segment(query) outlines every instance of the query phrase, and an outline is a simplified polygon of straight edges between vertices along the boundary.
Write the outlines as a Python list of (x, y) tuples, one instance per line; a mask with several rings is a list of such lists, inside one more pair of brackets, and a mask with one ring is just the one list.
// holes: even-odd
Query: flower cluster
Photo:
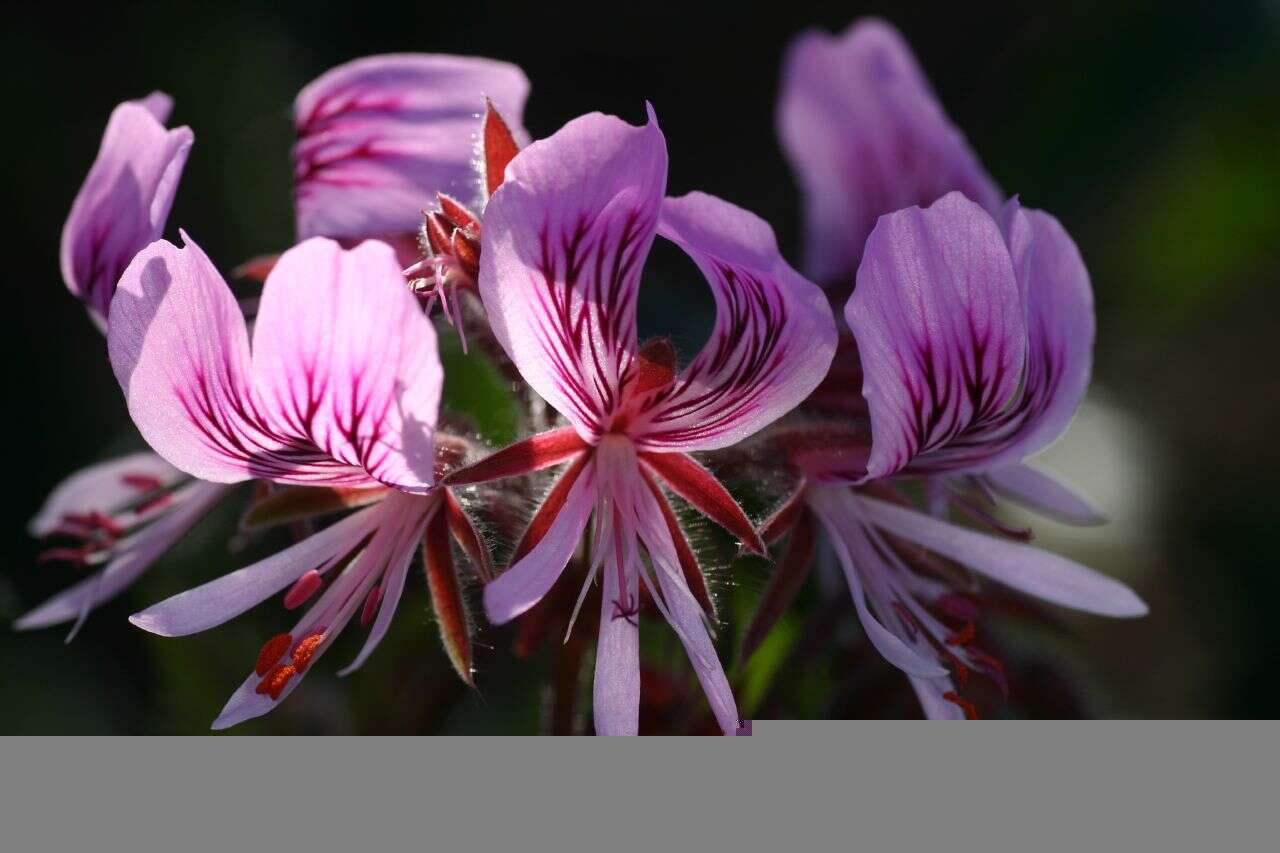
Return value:
[[(717, 610), (687, 524), (701, 514), (759, 556), (778, 544), (777, 564), (741, 647), (749, 657), (789, 606), (818, 553), (835, 554), (869, 642), (909, 678), (928, 717), (975, 716), (966, 686), (975, 674), (1005, 686), (1001, 662), (978, 645), (979, 577), (1054, 603), (1108, 616), (1139, 616), (1146, 608), (1130, 589), (1067, 559), (1032, 547), (995, 513), (1000, 497), (1082, 525), (1102, 520), (1088, 502), (1025, 461), (1062, 434), (1088, 387), (1094, 331), (1091, 283), (1074, 243), (1054, 217), (1005, 198), (944, 113), (903, 40), (883, 22), (861, 21), (843, 35), (804, 34), (787, 55), (778, 113), (781, 140), (806, 194), (805, 274), (787, 264), (766, 221), (730, 202), (697, 191), (668, 196), (668, 147), (652, 105), (643, 125), (592, 112), (533, 142), (521, 125), (528, 83), (519, 68), (486, 59), (407, 54), (362, 58), (308, 84), (294, 103), (296, 246), (237, 270), (262, 285), (259, 297), (237, 301), (218, 267), (184, 231), (180, 247), (161, 238), (194, 135), (164, 126), (172, 103), (161, 93), (118, 106), (62, 233), (62, 277), (106, 334), (108, 355), (136, 427), (152, 450), (93, 466), (60, 484), (32, 524), (33, 534), (67, 539), (44, 553), (96, 572), (21, 618), (19, 628), (74, 622), (129, 585), (217, 504), (253, 481), (244, 530), (310, 521), (291, 548), (135, 613), (133, 623), (160, 636), (183, 636), (221, 624), (274, 596), (301, 616), (292, 628), (267, 639), (214, 728), (264, 714), (284, 700), (344, 628), (357, 617), (368, 638), (347, 672), (363, 664), (387, 631), (419, 551), (444, 645), (461, 679), (472, 683), (472, 629), (464, 589), (479, 580), (489, 624), (530, 618), (569, 584), (564, 620), (572, 627), (586, 601), (597, 629), (593, 705), (598, 734), (635, 734), (639, 728), (641, 615), (660, 614), (681, 642), (719, 728), (732, 735), (741, 725), (733, 688), (716, 649)], [(431, 316), (434, 305), (518, 386), (527, 437), (491, 452), (440, 409), (444, 376)], [(683, 361), (668, 338), (640, 341), (635, 314), (643, 268), (656, 237), (686, 252), (711, 286), (717, 315), (705, 346)], [(733, 447), (753, 482), (795, 484), (757, 524), (713, 472), (717, 456)], [(528, 523), (477, 522), (475, 514), (528, 499), (528, 474), (559, 469)], [(495, 570), (490, 550), (510, 530), (509, 558)]]

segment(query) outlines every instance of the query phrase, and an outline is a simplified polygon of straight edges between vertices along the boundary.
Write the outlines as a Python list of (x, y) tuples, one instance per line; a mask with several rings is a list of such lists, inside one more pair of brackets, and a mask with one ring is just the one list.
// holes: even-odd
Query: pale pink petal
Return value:
[(909, 676), (910, 683), (916, 694), (926, 718), (932, 720), (964, 720), (966, 715), (960, 705), (943, 698), (943, 694), (954, 691), (954, 686), (949, 677), (933, 679), (926, 679), (913, 676)]
[(981, 476), (1001, 495), (1045, 516), (1063, 523), (1081, 526), (1099, 525), (1107, 522), (1107, 517), (1090, 499), (1079, 493), (1055, 476), (1026, 464), (1021, 464), (1008, 467), (984, 471)]
[(962, 469), (989, 454), (987, 433), (1003, 425), (1010, 400), (1019, 389), (1026, 350), (1026, 328), (1012, 261), (998, 225), (980, 206), (953, 192), (926, 209), (910, 208), (882, 217), (871, 235), (845, 315), (857, 341), (864, 377), (863, 393), (870, 410), (873, 439), (867, 474), (871, 478), (885, 477), (911, 465), (918, 470)]
[(115, 108), (108, 123), (97, 157), (76, 197), (62, 232), (60, 254), (61, 271), (68, 288), (85, 302), (98, 320), (106, 320), (118, 278), (137, 252), (161, 236), (194, 137), (186, 126), (168, 130), (163, 126), (172, 103), (168, 96), (157, 92), (140, 101), (126, 101)]
[(1025, 306), (1028, 344), (1024, 389), (1017, 405), (1022, 421), (1006, 446), (985, 464), (989, 467), (1015, 463), (1035, 454), (1056, 440), (1065, 430), (1084, 397), (1090, 379), (1095, 331), (1094, 304), (1089, 276), (1076, 245), (1057, 220), (1043, 211), (1016, 208), (1016, 202), (1010, 202), (1008, 241)]
[(317, 238), (305, 242), (283, 254), (266, 280), (254, 332), (253, 363), (256, 388), (268, 420), (277, 435), (306, 437), (332, 459), (363, 470), (383, 483), (406, 490), (423, 491), (435, 482), (432, 440), (443, 379), (434, 330), (407, 286), (391, 247), (372, 240), (346, 252), (333, 241)]
[(416, 231), (422, 221), (422, 210), (442, 191), (469, 204), (482, 200), (481, 174), (476, 165), (479, 137), (487, 96), (523, 142), (522, 115), (529, 84), (523, 72), (514, 65), (481, 58), (426, 54), (394, 54), (362, 58), (332, 69), (305, 87), (294, 102), (294, 117), (298, 140), (293, 151), (295, 170), (295, 202), (299, 240), (314, 236), (361, 238)]
[(1121, 617), (1142, 616), (1148, 608), (1129, 587), (1066, 558), (1049, 552), (972, 531), (898, 505), (858, 496), (859, 512), (871, 524), (958, 562), (1009, 587), (1056, 604), (1102, 615)]
[(506, 180), (490, 200), (485, 212), (479, 288), (495, 335), (533, 389), (572, 422), (584, 439), (594, 443), (609, 428), (620, 403), (620, 387), (637, 349), (635, 318), (636, 294), (641, 271), (651, 245), (666, 183), (667, 157), (665, 141), (651, 112), (648, 124), (640, 127), (597, 113), (577, 118), (549, 138), (531, 143), (507, 167)]
[(15, 628), (21, 630), (41, 628), (77, 619), (68, 640), (72, 639), (89, 612), (117, 595), (129, 586), (185, 535), (229, 490), (225, 486), (207, 483), (191, 483), (173, 494), (172, 499), (176, 505), (171, 511), (115, 544), (114, 557), (103, 569), (51, 598), (16, 621)]
[(287, 588), (308, 571), (315, 569), (324, 572), (352, 551), (372, 531), (376, 529), (384, 515), (383, 504), (376, 504), (349, 515), (294, 545), (269, 557), (164, 600), (131, 616), (130, 621), (135, 625), (154, 634), (169, 637), (186, 636), (223, 624)]
[(156, 489), (171, 487), (184, 477), (181, 473), (155, 454), (147, 452), (138, 452), (87, 467), (61, 481), (50, 494), (35, 517), (29, 523), (28, 529), (32, 536), (46, 536), (58, 529), (67, 515), (84, 515), (96, 511), (111, 515), (121, 507), (137, 501)]
[(823, 379), (834, 355), (838, 333), (824, 292), (794, 271), (780, 255), (771, 226), (755, 215), (718, 198), (700, 193), (691, 193), (680, 198), (668, 198), (663, 203), (657, 232), (689, 253), (712, 287), (718, 315), (708, 343), (668, 388), (658, 391), (635, 427), (638, 443), (645, 449), (713, 449), (732, 445), (761, 429), (800, 403)]
[[(602, 568), (602, 598), (593, 687), (593, 715), (596, 734), (608, 736), (637, 735), (640, 698), (639, 633), (635, 616), (629, 618), (617, 614), (618, 603), (623, 597), (615, 561), (610, 557)], [(625, 602), (637, 602), (639, 593), (638, 578), (635, 566), (624, 568), (627, 586)], [(634, 544), (627, 549), (634, 555)]]
[(857, 22), (839, 37), (817, 31), (806, 32), (794, 41), (785, 58), (777, 115), (779, 138), (804, 192), (805, 236), (805, 271), (821, 283), (847, 283), (858, 267), (866, 240), (879, 216), (910, 206), (927, 206), (950, 191), (960, 191), (995, 215), (1002, 201), (1000, 192), (979, 163), (960, 131), (948, 120), (928, 82), (902, 37), (884, 21), (870, 19)]
[(484, 588), (484, 605), (489, 621), (501, 625), (526, 611), (547, 593), (563, 571), (579, 542), (593, 508), (596, 497), (597, 482), (593, 463), (588, 463), (576, 480), (561, 509), (545, 534), (529, 552)]

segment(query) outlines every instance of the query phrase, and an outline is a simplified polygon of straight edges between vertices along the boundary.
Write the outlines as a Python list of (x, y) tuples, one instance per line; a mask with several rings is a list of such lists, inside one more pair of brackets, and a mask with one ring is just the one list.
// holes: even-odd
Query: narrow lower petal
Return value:
[(634, 617), (618, 615), (618, 601), (638, 601), (638, 576), (636, 571), (623, 569), (627, 584), (624, 597), (619, 581), (617, 566), (606, 564), (602, 570), (603, 589), (593, 688), (593, 710), (596, 734), (608, 736), (637, 735), (640, 698), (639, 631)]
[(596, 496), (596, 484), (592, 464), (588, 463), (566, 497), (564, 504), (545, 534), (531, 550), (484, 589), (484, 603), (489, 622), (502, 624), (527, 611), (547, 593), (563, 571), (579, 542), (591, 513)]
[(1063, 523), (1081, 526), (1101, 525), (1107, 522), (1107, 517), (1092, 501), (1055, 476), (1027, 464), (1021, 464), (1008, 467), (985, 471), (982, 476), (999, 494), (1045, 516)]
[(866, 497), (858, 497), (859, 511), (871, 524), (964, 564), (973, 570), (1010, 587), (1053, 603), (1100, 615), (1130, 617), (1146, 615), (1148, 608), (1129, 587), (1064, 557), (1025, 545), (1006, 541), (962, 528), (909, 509)]

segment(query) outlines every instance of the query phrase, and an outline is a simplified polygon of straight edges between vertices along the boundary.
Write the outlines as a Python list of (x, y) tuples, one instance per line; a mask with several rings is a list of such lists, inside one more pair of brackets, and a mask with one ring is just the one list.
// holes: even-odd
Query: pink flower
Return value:
[(171, 98), (157, 91), (143, 99), (121, 103), (111, 114), (98, 154), (74, 202), (62, 233), (60, 258), (63, 278), (70, 291), (85, 302), (96, 322), (105, 322), (118, 277), (138, 251), (161, 236), (194, 136), (188, 127), (167, 130), (164, 125), (172, 106)]
[(400, 597), (410, 561), (431, 526), (447, 531), (450, 517), (436, 483), (434, 435), (442, 378), (433, 328), (408, 290), (391, 247), (371, 240), (347, 252), (330, 240), (314, 237), (283, 254), (266, 280), (251, 340), (239, 306), (207, 256), (184, 235), (185, 249), (160, 241), (141, 252), (123, 275), (112, 308), (108, 339), (112, 363), (138, 429), (158, 453), (185, 473), (218, 483), (260, 478), (280, 483), (370, 491), (369, 505), (281, 553), (168, 600), (133, 617), (135, 624), (164, 636), (184, 635), (220, 624), (287, 587), (284, 604), (289, 610), (317, 597), (295, 628), (267, 642), (251, 675), (214, 723), (220, 728), (269, 711), (295, 687), (300, 676), (357, 612), (371, 628), (369, 639), (347, 672), (362, 664), (385, 634)]
[(429, 54), (395, 54), (365, 57), (332, 69), (305, 87), (295, 99), (294, 116), (298, 139), (294, 148), (296, 229), (301, 240), (313, 236), (360, 239), (415, 234), (423, 224), (423, 209), (435, 203), (437, 193), (444, 193), (474, 208), (484, 197), (483, 180), (476, 167), (483, 113), (488, 98), (516, 128), (517, 137), (526, 138), (520, 124), (529, 84), (520, 68), (490, 59)]
[[(600, 113), (584, 116), (517, 154), (485, 212), (479, 287), (494, 333), (529, 385), (569, 421), (570, 426), (529, 438), (449, 478), (449, 483), (475, 482), (569, 463), (519, 545), (513, 565), (484, 589), (489, 621), (503, 623), (526, 611), (551, 590), (594, 516), (590, 573), (581, 597), (598, 574), (604, 587), (593, 693), (597, 733), (636, 733), (639, 702), (638, 609), (642, 585), (680, 638), (724, 732), (733, 734), (739, 725), (735, 701), (711, 641), (703, 580), (660, 484), (664, 484), (759, 552), (761, 543), (728, 491), (686, 453), (726, 447), (759, 430), (799, 403), (820, 382), (835, 349), (836, 331), (823, 293), (784, 263), (767, 223), (729, 203), (700, 193), (665, 199), (668, 151), (651, 110), (648, 125), (639, 128)], [(684, 369), (677, 372), (674, 351), (665, 340), (639, 345), (634, 319), (641, 270), (656, 233), (686, 250), (707, 278), (715, 295), (718, 316), (709, 343)]]
[(979, 163), (961, 132), (950, 122), (905, 41), (889, 24), (877, 19), (863, 19), (838, 36), (818, 31), (806, 32), (793, 42), (784, 61), (782, 86), (777, 109), (778, 135), (804, 192), (806, 274), (825, 285), (852, 280), (866, 241), (879, 216), (914, 205), (927, 206), (948, 192), (958, 190), (996, 215), (1004, 196)]
[[(801, 489), (766, 525), (765, 538), (772, 540), (808, 520), (805, 509), (821, 524), (844, 572), (866, 635), (886, 659), (907, 673), (929, 717), (975, 714), (961, 692), (971, 670), (984, 673), (1005, 686), (1000, 662), (975, 644), (975, 608), (936, 567), (936, 557), (948, 558), (998, 583), (1049, 602), (1100, 615), (1131, 617), (1145, 614), (1146, 606), (1130, 588), (1068, 559), (1024, 544), (1030, 532), (1011, 530), (992, 515), (997, 491), (1059, 519), (1095, 524), (1100, 518), (1081, 497), (1022, 462), (1064, 432), (1088, 385), (1095, 329), (1089, 277), (1074, 243), (1053, 217), (1008, 203), (1001, 223), (956, 191), (924, 209), (913, 207), (882, 217), (869, 238), (845, 316), (857, 343), (868, 422), (850, 422), (841, 436), (819, 433), (791, 438), (792, 458), (806, 477)], [(775, 619), (779, 599), (794, 594), (808, 558), (788, 553), (762, 615)], [(898, 482), (924, 478), (933, 513), (918, 512), (896, 488)], [(944, 518), (949, 505), (958, 507), (997, 536), (954, 525)], [(812, 554), (811, 531), (801, 526), (799, 549)], [(748, 634), (758, 642), (762, 628), (758, 620)]]

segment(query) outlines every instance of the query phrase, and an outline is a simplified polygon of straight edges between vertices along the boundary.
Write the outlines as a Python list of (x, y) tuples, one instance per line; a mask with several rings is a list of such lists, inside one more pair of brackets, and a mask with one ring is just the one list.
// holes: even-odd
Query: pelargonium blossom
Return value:
[(857, 269), (866, 240), (880, 215), (915, 205), (927, 206), (950, 191), (959, 191), (997, 216), (1004, 198), (971, 149), (961, 132), (950, 122), (914, 56), (898, 32), (880, 19), (863, 19), (838, 36), (815, 30), (804, 33), (792, 43), (784, 60), (777, 116), (779, 141), (804, 190), (804, 266), (805, 274), (825, 285), (848, 285)]
[[(651, 109), (647, 125), (638, 127), (599, 113), (576, 118), (551, 137), (531, 144), (510, 162), (504, 182), (487, 204), (478, 285), (495, 335), (529, 385), (568, 420), (570, 425), (531, 437), (448, 478), (462, 484), (568, 464), (536, 514), (508, 570), (485, 587), (484, 602), (490, 621), (501, 624), (525, 612), (549, 592), (594, 518), (589, 575), (578, 603), (598, 575), (603, 588), (595, 673), (594, 714), (598, 734), (635, 734), (639, 705), (638, 609), (643, 587), (683, 643), (721, 728), (731, 734), (739, 727), (736, 704), (708, 631), (704, 580), (661, 486), (665, 485), (758, 552), (762, 546), (743, 512), (720, 483), (687, 453), (727, 447), (756, 432), (799, 403), (820, 382), (834, 351), (837, 332), (823, 293), (785, 264), (768, 224), (734, 205), (701, 193), (666, 199), (667, 153), (665, 141)], [(684, 249), (707, 278), (714, 292), (718, 316), (708, 344), (683, 370), (677, 371), (674, 350), (664, 339), (640, 345), (635, 317), (640, 272), (656, 234)]]
[[(279, 554), (170, 599), (133, 616), (135, 624), (165, 636), (185, 635), (217, 625), (287, 588), (283, 604), (290, 610), (316, 597), (295, 628), (266, 642), (251, 673), (214, 724), (222, 728), (268, 711), (296, 687), (299, 678), (357, 612), (372, 631), (349, 671), (362, 664), (385, 634), (400, 597), (411, 560), (421, 543), (436, 549), (453, 521), (437, 483), (435, 431), (442, 377), (433, 328), (407, 287), (392, 248), (370, 240), (349, 251), (324, 238), (311, 238), (283, 254), (267, 277), (251, 340), (238, 302), (205, 254), (184, 233), (185, 249), (160, 240), (141, 252), (125, 272), (112, 305), (109, 338), (110, 357), (137, 427), (156, 451), (184, 472), (216, 483), (256, 479), (337, 491), (348, 496), (347, 505), (369, 504)], [(316, 490), (321, 503), (329, 499), (327, 491)]]
[[(766, 524), (766, 539), (799, 529), (798, 547), (811, 553), (813, 519), (822, 526), (844, 572), (866, 635), (886, 659), (907, 673), (928, 717), (947, 717), (977, 713), (961, 692), (972, 670), (1005, 684), (1001, 663), (974, 643), (976, 608), (935, 565), (937, 556), (954, 561), (998, 583), (1053, 603), (1101, 615), (1124, 617), (1143, 615), (1147, 608), (1131, 589), (1068, 559), (1024, 544), (1027, 535), (1004, 526), (992, 513), (996, 491), (1060, 519), (1089, 523), (1099, 520), (1088, 504), (1065, 486), (1023, 462), (1064, 432), (1088, 385), (1095, 329), (1089, 277), (1074, 243), (1053, 216), (1009, 202), (1001, 222), (959, 193), (951, 193), (927, 208), (913, 207), (882, 217), (869, 239), (845, 316), (858, 344), (867, 421), (817, 429), (806, 442), (803, 429), (787, 438), (792, 459), (805, 478), (795, 496)], [(788, 555), (775, 582), (780, 594), (794, 594), (806, 561)], [(897, 487), (911, 480), (922, 481), (932, 497), (930, 513), (915, 510)], [(960, 508), (994, 535), (952, 524), (944, 518), (949, 505)]]

